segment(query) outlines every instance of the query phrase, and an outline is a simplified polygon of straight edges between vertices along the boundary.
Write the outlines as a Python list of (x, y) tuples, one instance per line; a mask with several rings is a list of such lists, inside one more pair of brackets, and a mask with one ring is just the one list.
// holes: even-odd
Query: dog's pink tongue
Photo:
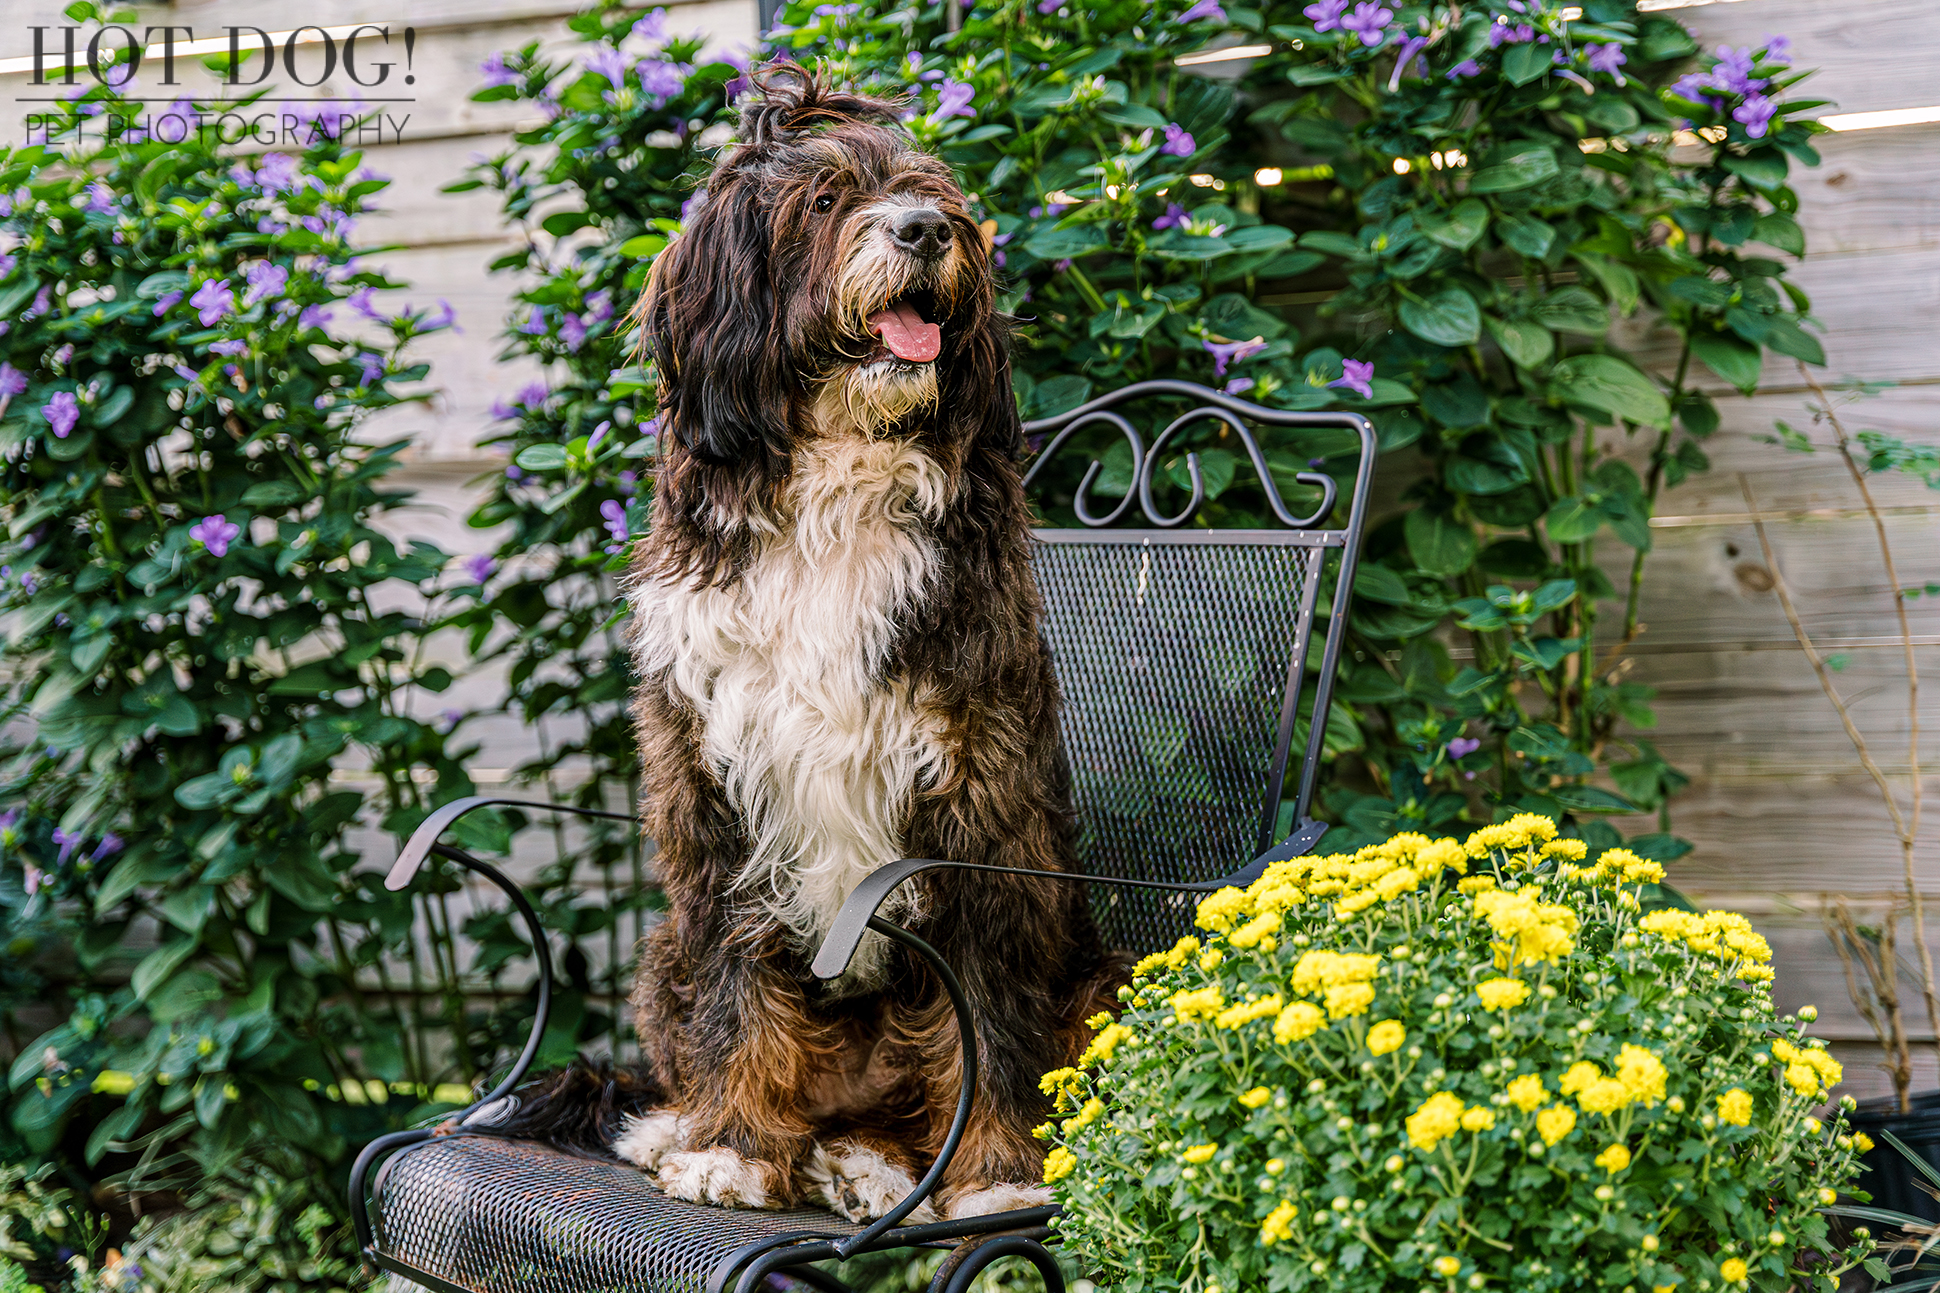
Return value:
[(925, 363), (932, 361), (939, 355), (941, 346), (940, 328), (937, 324), (925, 322), (913, 307), (905, 303), (898, 303), (869, 316), (868, 322), (892, 353), (906, 362)]

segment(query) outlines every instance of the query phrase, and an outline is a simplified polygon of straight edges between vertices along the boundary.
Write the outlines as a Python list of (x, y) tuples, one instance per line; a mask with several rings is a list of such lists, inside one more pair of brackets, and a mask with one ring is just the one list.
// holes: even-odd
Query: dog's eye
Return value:
[(826, 213), (832, 209), (836, 202), (835, 196), (826, 192), (817, 196), (813, 202), (813, 210), (818, 213)]

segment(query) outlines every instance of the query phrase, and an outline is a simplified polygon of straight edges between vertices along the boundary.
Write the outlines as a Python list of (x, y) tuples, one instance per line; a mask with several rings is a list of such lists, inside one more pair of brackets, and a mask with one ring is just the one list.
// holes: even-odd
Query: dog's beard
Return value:
[(935, 407), (940, 394), (935, 363), (913, 364), (893, 358), (840, 367), (823, 380), (816, 402), (817, 418), (825, 428), (844, 427), (872, 438), (890, 432), (911, 416)]

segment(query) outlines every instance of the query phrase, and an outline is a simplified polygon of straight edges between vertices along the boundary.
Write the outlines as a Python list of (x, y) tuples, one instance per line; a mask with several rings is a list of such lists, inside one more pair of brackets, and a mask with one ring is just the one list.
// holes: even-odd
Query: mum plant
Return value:
[(1879, 1276), (1869, 1240), (1835, 1237), (1825, 1216), (1871, 1142), (1813, 1113), (1841, 1078), (1840, 1066), (1804, 1028), (1816, 1012), (1775, 1016), (1767, 942), (1731, 912), (1643, 911), (1638, 888), (1662, 879), (1661, 865), (1616, 848), (1587, 863), (1587, 846), (1541, 815), (1521, 814), (1458, 840), (1405, 833), (1353, 853), (1276, 863), (1248, 890), (1224, 889), (1199, 905), (1197, 936), (1140, 963), (1121, 1018), (1108, 1019), (1079, 1066), (1045, 1076), (1059, 1103), (1045, 1169), (1067, 1211), (1059, 1224), (1068, 1244), (1123, 1289), (1587, 1289), (1836, 1289), (1838, 1274), (1863, 1261)]
[[(442, 726), (423, 711), (452, 678), (422, 658), (421, 595), (437, 592), (448, 558), (429, 543), (397, 544), (377, 523), (407, 495), (388, 486), (403, 443), (370, 440), (366, 419), (412, 398), (427, 369), (407, 356), (413, 338), (452, 324), (448, 306), (386, 309), (375, 294), (400, 287), (358, 256), (354, 225), (386, 183), (320, 119), (301, 150), (245, 155), (220, 149), (213, 131), (150, 139), (141, 123), (169, 106), (113, 73), (120, 89), (96, 86), (64, 104), (47, 144), (0, 149), (0, 598), (11, 622), (3, 662), (10, 740), (0, 778), (0, 903), (6, 922), (9, 1156), (63, 1155), (73, 1168), (130, 1171), (137, 1190), (260, 1152), (281, 1171), (305, 1171), (405, 1115), (444, 1080), (469, 1080), (487, 1058), (471, 1050), (448, 920), (418, 940), (409, 899), (386, 893), (345, 835), (355, 822), (407, 831), (435, 801), (471, 790)], [(367, 789), (332, 778), (348, 764), (368, 769)], [(393, 1081), (407, 1098), (380, 1103)]]

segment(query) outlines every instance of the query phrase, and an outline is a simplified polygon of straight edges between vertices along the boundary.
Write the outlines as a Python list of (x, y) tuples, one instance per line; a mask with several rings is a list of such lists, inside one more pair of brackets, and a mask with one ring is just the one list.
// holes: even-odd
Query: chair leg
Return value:
[(1046, 1293), (1066, 1293), (1063, 1277), (1054, 1257), (1041, 1243), (1025, 1235), (1013, 1234), (998, 1234), (969, 1240), (955, 1248), (930, 1282), (928, 1293), (966, 1293), (979, 1275), (995, 1261), (1008, 1256), (1023, 1257), (1034, 1265), (1044, 1280)]

